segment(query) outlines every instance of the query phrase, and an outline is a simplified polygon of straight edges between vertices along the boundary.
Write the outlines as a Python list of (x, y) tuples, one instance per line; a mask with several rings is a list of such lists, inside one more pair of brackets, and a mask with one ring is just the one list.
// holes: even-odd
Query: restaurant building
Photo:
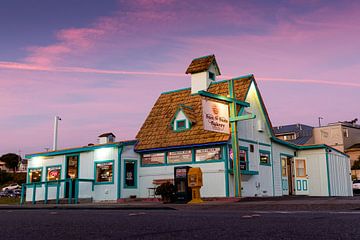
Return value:
[[(215, 78), (221, 74), (214, 55), (193, 59), (186, 72), (191, 78), (191, 87), (162, 93), (158, 98), (138, 133), (135, 141), (111, 142), (106, 135), (107, 142), (98, 145), (27, 155), (29, 159), (27, 201), (70, 197), (69, 188), (76, 199), (90, 198), (96, 201), (113, 200), (132, 197), (143, 198), (153, 197), (155, 187), (165, 181), (174, 181), (174, 167), (181, 166), (200, 167), (203, 174), (203, 186), (200, 193), (204, 197), (272, 196), (295, 195), (326, 196), (352, 196), (352, 192), (349, 157), (342, 152), (324, 144), (316, 145), (296, 145), (276, 138), (263, 100), (253, 74), (228, 80), (219, 81)], [(38, 186), (33, 189), (35, 181), (42, 182)], [(62, 180), (60, 184), (50, 180)]]

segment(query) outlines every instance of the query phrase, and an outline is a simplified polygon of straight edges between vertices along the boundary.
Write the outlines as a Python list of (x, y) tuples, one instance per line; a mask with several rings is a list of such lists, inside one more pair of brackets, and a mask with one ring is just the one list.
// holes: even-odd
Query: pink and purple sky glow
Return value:
[(254, 73), (274, 126), (295, 123), (302, 123), (316, 126), (319, 116), (324, 118), (323, 123), (360, 118), (360, 1), (295, 0), (283, 1), (213, 1), (138, 0), (124, 1), (68, 0), (64, 1), (48, 0), (14, 0), (0, 2), (0, 155), (9, 152), (23, 153), (39, 152), (52, 145), (53, 119), (55, 115), (61, 116), (59, 131), (59, 148), (85, 145), (95, 143), (98, 135), (105, 132), (113, 132), (118, 140), (133, 139), (157, 98), (161, 92), (190, 86), (190, 77), (183, 73), (193, 58), (210, 54), (215, 54), (224, 79)]

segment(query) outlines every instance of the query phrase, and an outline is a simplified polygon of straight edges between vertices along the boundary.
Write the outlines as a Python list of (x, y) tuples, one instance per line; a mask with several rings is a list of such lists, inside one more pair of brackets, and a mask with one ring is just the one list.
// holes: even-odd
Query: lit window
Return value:
[(113, 161), (108, 161), (106, 162), (99, 162), (95, 163), (96, 169), (96, 182), (99, 183), (112, 183), (113, 181)]
[(164, 164), (165, 162), (165, 153), (151, 153), (149, 154), (143, 154), (142, 157), (142, 164), (145, 165), (160, 164)]
[(56, 166), (52, 167), (48, 167), (47, 170), (47, 181), (53, 181), (60, 180), (61, 176), (61, 166)]
[(195, 157), (196, 161), (205, 161), (216, 160), (220, 160), (221, 158), (221, 148), (219, 147), (215, 147), (217, 148), (210, 148), (200, 149), (196, 149), (195, 154), (196, 155)]
[(168, 152), (167, 157), (167, 163), (174, 163), (191, 162), (192, 160), (192, 151), (190, 150), (182, 150), (180, 151)]
[(260, 164), (263, 165), (270, 165), (270, 154), (269, 152), (261, 151), (260, 152)]
[(29, 169), (29, 183), (34, 183), (41, 182), (42, 173), (42, 169), (41, 168), (38, 168), (34, 169)]

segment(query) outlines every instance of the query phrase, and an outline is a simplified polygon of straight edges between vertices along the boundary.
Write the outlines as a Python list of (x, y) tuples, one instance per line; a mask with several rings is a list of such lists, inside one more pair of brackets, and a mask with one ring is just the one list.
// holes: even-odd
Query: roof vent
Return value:
[(99, 144), (104, 144), (116, 142), (115, 141), (116, 136), (112, 133), (111, 132), (109, 133), (105, 133), (98, 136), (99, 137), (98, 142), (99, 140)]
[(191, 74), (191, 92), (192, 94), (197, 93), (200, 91), (207, 91), (208, 87), (210, 86), (211, 82), (216, 81), (216, 76), (217, 76), (221, 75), (220, 70), (217, 64), (215, 57), (215, 55), (209, 55), (202, 57), (193, 59), (186, 71), (186, 74)]

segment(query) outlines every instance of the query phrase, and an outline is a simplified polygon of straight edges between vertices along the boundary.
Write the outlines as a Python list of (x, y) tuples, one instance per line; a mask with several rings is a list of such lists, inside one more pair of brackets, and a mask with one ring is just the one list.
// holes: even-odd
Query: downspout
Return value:
[(117, 183), (117, 199), (120, 199), (121, 197), (121, 157), (123, 149), (123, 144), (120, 144), (118, 148), (118, 166)]
[(331, 196), (331, 188), (330, 181), (329, 166), (329, 161), (328, 148), (325, 148), (326, 156), (326, 162), (327, 174), (327, 178), (328, 192), (328, 196)]

